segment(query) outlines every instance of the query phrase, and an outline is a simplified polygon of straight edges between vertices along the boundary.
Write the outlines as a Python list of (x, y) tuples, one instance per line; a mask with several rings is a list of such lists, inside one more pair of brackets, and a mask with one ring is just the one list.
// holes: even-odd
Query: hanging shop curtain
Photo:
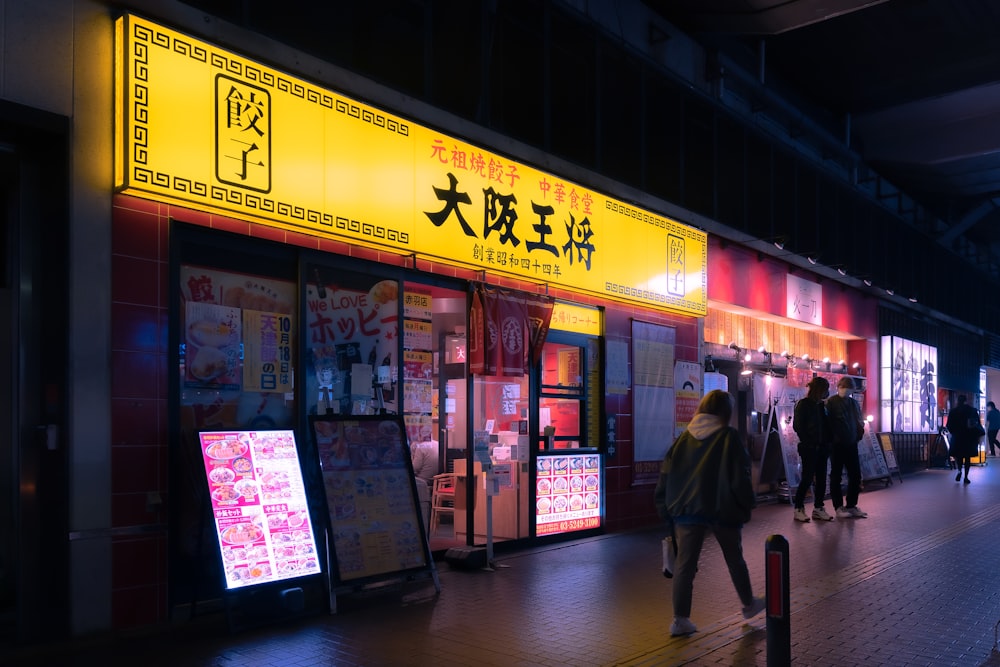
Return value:
[(477, 283), (473, 292), (470, 319), (469, 356), (472, 374), (492, 376), (520, 376), (525, 374), (531, 363), (537, 363), (549, 328), (554, 302), (552, 297), (505, 290)]

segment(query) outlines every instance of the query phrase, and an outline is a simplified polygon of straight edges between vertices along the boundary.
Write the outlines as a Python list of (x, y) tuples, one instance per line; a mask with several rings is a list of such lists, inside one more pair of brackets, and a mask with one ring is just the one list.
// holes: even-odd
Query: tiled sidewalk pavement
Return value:
[[(147, 638), (19, 656), (13, 664), (35, 666), (118, 665), (216, 667), (368, 665), (503, 665), (657, 666), (662, 665), (767, 665), (765, 615), (745, 623), (717, 545), (708, 539), (696, 581), (692, 619), (701, 631), (688, 638), (669, 638), (671, 583), (659, 573), (659, 530), (604, 536), (498, 556), (496, 572), (457, 571), (440, 562), (441, 594), (422, 584), (347, 606), (340, 613), (233, 635), (210, 627), (178, 637)], [(859, 501), (871, 518), (798, 524), (788, 504), (760, 506), (744, 533), (744, 547), (756, 592), (764, 593), (764, 546), (767, 535), (782, 534), (789, 541), (792, 664), (814, 667), (857, 665), (1000, 665), (1000, 655), (993, 654), (994, 626), (1000, 617), (1000, 463), (973, 470), (971, 485), (956, 484), (949, 470), (931, 470), (908, 475), (891, 486), (871, 482)]]

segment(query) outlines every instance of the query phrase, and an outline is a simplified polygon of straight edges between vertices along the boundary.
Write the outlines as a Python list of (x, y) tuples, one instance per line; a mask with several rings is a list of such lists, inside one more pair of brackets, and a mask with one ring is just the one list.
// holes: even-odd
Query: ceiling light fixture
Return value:
[(808, 255), (807, 260), (810, 264), (815, 265), (818, 263), (818, 256), (812, 255)]
[(867, 287), (872, 287), (873, 283), (871, 279), (869, 278), (865, 278), (864, 277), (863, 282)]

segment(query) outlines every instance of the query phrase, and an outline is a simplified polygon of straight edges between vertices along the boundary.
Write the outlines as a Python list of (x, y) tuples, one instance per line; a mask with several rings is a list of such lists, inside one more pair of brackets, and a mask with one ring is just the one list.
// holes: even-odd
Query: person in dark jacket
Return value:
[[(864, 433), (864, 424), (859, 405), (850, 394), (854, 387), (853, 379), (845, 376), (838, 381), (838, 394), (828, 399), (826, 405), (832, 439), (831, 456), (830, 491), (837, 518), (865, 518), (869, 516), (856, 505), (860, 494), (861, 476), (858, 444)], [(846, 505), (841, 487), (841, 478), (846, 467), (848, 479)]]
[(661, 465), (661, 474), (653, 497), (657, 512), (664, 521), (672, 520), (678, 549), (675, 563), (673, 593), (674, 620), (670, 628), (671, 636), (688, 635), (698, 630), (690, 620), (693, 584), (704, 539), (707, 534), (713, 534), (722, 551), (734, 586), (741, 603), (744, 618), (750, 619), (765, 608), (764, 598), (754, 596), (747, 566), (743, 556), (741, 537), (743, 524), (749, 521), (756, 497), (751, 480), (749, 454), (739, 432), (729, 425), (735, 401), (729, 393), (715, 389), (704, 396), (687, 428), (670, 447)]
[(954, 481), (961, 481), (964, 464), (965, 484), (970, 483), (969, 474), (971, 466), (971, 459), (978, 454), (978, 444), (983, 432), (978, 412), (971, 406), (967, 404), (967, 399), (965, 395), (958, 395), (957, 404), (948, 414), (946, 426), (951, 435), (950, 444), (950, 454), (955, 460), (958, 471)]
[(810, 519), (804, 508), (805, 497), (811, 485), (814, 492), (811, 519), (831, 521), (834, 517), (825, 511), (824, 502), (826, 491), (827, 470), (830, 453), (830, 440), (826, 409), (824, 401), (829, 395), (829, 382), (825, 378), (816, 376), (807, 384), (807, 395), (795, 404), (794, 409), (792, 426), (799, 439), (798, 450), (801, 463), (801, 479), (794, 497), (794, 520), (807, 523)]

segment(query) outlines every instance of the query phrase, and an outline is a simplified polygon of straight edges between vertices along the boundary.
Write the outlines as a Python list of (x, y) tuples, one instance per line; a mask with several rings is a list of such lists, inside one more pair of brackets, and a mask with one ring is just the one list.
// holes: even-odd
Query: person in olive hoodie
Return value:
[(763, 611), (765, 604), (763, 597), (755, 597), (742, 549), (742, 526), (749, 520), (757, 499), (752, 485), (750, 456), (738, 431), (729, 425), (735, 401), (729, 393), (715, 389), (704, 396), (687, 428), (670, 447), (661, 465), (661, 474), (653, 497), (660, 519), (673, 522), (677, 547), (672, 593), (674, 617), (670, 630), (672, 636), (688, 635), (698, 630), (690, 619), (694, 578), (706, 534), (713, 534), (722, 551), (734, 586), (741, 603), (744, 618), (749, 619)]

